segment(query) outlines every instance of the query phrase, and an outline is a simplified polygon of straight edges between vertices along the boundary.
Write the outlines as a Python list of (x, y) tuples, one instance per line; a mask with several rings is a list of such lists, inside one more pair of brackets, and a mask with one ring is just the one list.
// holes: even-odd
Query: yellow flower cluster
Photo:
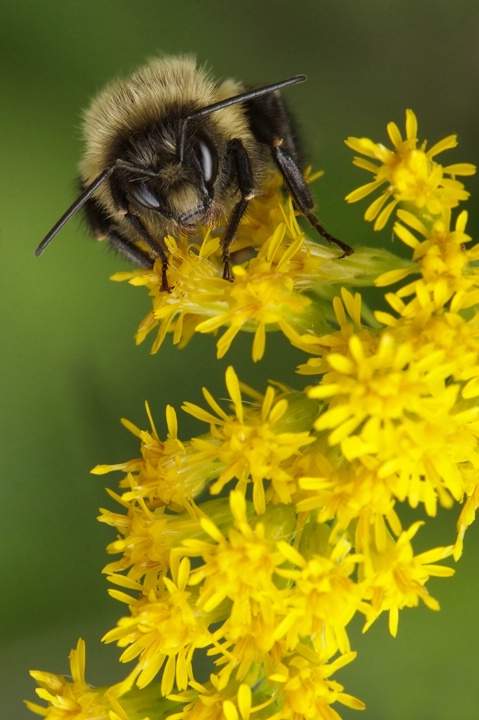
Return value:
[[(405, 140), (394, 123), (388, 126), (393, 151), (366, 139), (349, 138), (348, 145), (371, 159), (354, 161), (376, 178), (347, 197), (357, 201), (387, 182), (386, 188), (366, 213), (380, 229), (396, 209), (395, 234), (412, 252), (411, 260), (400, 260), (385, 252), (358, 250), (351, 258), (333, 259), (334, 253), (305, 238), (290, 203), (282, 197), (276, 180), (243, 225), (236, 247), (235, 283), (219, 280), (218, 240), (207, 235), (199, 249), (169, 240), (171, 293), (160, 292), (161, 268), (115, 276), (148, 287), (154, 306), (139, 330), (139, 340), (156, 327), (155, 352), (170, 331), (174, 342), (184, 345), (194, 332), (214, 332), (226, 326), (216, 348), (224, 356), (239, 330), (254, 332), (252, 358), (262, 358), (267, 331), (279, 330), (306, 355), (298, 370), (310, 383), (297, 390), (271, 383), (262, 394), (242, 384), (232, 366), (226, 372), (227, 402), (219, 402), (204, 388), (205, 407), (186, 402), (182, 410), (206, 425), (203, 434), (181, 441), (175, 410), (166, 408), (167, 436), (161, 439), (151, 417), (148, 431), (123, 422), (140, 440), (141, 456), (121, 464), (96, 466), (95, 474), (121, 470), (120, 493), (111, 493), (121, 511), (102, 510), (100, 520), (116, 528), (117, 538), (107, 550), (118, 557), (104, 568), (113, 586), (110, 594), (128, 608), (125, 614), (103, 639), (124, 649), (120, 661), (136, 663), (125, 681), (111, 688), (94, 690), (85, 684), (78, 650), (72, 654), (72, 682), (44, 673), (35, 673), (46, 708), (30, 704), (31, 709), (50, 720), (165, 717), (175, 720), (304, 720), (339, 720), (335, 702), (360, 710), (364, 703), (347, 693), (332, 676), (355, 657), (347, 632), (351, 619), (360, 612), (366, 629), (386, 611), (392, 635), (397, 634), (399, 610), (422, 603), (436, 611), (440, 605), (426, 590), (430, 576), (450, 577), (454, 570), (437, 562), (461, 554), (465, 530), (472, 523), (479, 501), (479, 300), (478, 245), (471, 248), (463, 210), (453, 222), (450, 210), (468, 197), (463, 185), (452, 176), (474, 172), (467, 163), (441, 167), (433, 157), (456, 144), (451, 136), (426, 151), (426, 143), (418, 144), (416, 116), (407, 111)], [(456, 542), (416, 554), (413, 541), (423, 522), (403, 528), (398, 511), (399, 503), (423, 507), (428, 516), (461, 503)], [(337, 286), (373, 284), (394, 287), (384, 295), (391, 311), (366, 311), (360, 294)], [(209, 681), (198, 683), (194, 660), (210, 667)], [(336, 294), (331, 302), (324, 286)]]
[[(151, 271), (139, 270), (116, 273), (112, 279), (147, 288), (152, 299), (152, 308), (140, 324), (136, 337), (138, 345), (155, 329), (156, 335), (152, 348), (152, 354), (159, 350), (167, 335), (171, 334), (174, 344), (184, 347), (195, 332), (215, 335), (221, 327), (226, 329), (217, 342), (217, 357), (224, 357), (239, 331), (254, 333), (252, 355), (254, 361), (260, 361), (265, 351), (266, 333), (279, 330), (288, 338), (307, 331), (324, 327), (323, 314), (318, 312), (306, 292), (341, 285), (368, 285), (384, 267), (403, 268), (406, 264), (386, 251), (362, 249), (338, 264), (338, 250), (319, 244), (306, 236), (300, 227), (290, 198), (285, 198), (281, 191), (281, 179), (275, 175), (267, 182), (264, 194), (250, 203), (247, 215), (240, 225), (232, 247), (234, 283), (226, 283), (220, 278), (221, 257), (220, 238), (205, 230), (200, 246), (184, 239), (165, 238), (169, 253), (169, 271), (170, 293), (161, 291), (161, 266), (157, 264)], [(314, 175), (307, 178), (310, 182), (318, 176)]]
[(71, 677), (67, 679), (47, 672), (37, 671), (31, 671), (31, 675), (38, 682), (37, 696), (48, 703), (48, 707), (44, 707), (28, 701), (26, 705), (32, 712), (46, 717), (50, 720), (65, 720), (76, 718), (80, 720), (86, 720), (90, 718), (109, 718), (109, 720), (132, 720), (132, 716), (125, 711), (125, 706), (120, 705), (116, 698), (122, 693), (121, 685), (103, 689), (96, 689), (87, 684), (85, 678), (85, 644), (83, 640), (79, 640), (76, 648), (70, 652), (70, 659)]

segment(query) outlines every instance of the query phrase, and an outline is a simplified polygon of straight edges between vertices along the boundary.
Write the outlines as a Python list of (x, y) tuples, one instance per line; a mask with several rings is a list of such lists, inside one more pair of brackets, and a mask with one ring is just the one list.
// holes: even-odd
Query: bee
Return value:
[(266, 177), (278, 169), (295, 206), (322, 238), (340, 247), (343, 257), (354, 252), (350, 246), (330, 235), (314, 214), (314, 202), (301, 170), (302, 165), (290, 116), (280, 93), (281, 89), (307, 80), (304, 74), (258, 88), (250, 88), (233, 80), (218, 82), (190, 56), (175, 56), (152, 59), (128, 78), (114, 81), (99, 93), (84, 114), (83, 130), (85, 151), (79, 167), (81, 193), (37, 247), (35, 254), (39, 256), (68, 220), (82, 207), (92, 236), (105, 241), (139, 267), (151, 268), (157, 258), (161, 263), (161, 290), (168, 291), (168, 254), (164, 235), (179, 233), (193, 234), (199, 225), (225, 225), (221, 243), (224, 280), (232, 280), (230, 247), (249, 202), (261, 193)]

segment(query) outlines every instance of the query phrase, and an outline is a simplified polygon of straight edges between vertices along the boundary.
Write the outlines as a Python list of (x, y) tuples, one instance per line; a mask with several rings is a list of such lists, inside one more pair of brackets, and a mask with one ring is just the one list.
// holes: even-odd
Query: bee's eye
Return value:
[(206, 184), (209, 185), (213, 184), (216, 179), (218, 168), (218, 158), (216, 150), (212, 143), (203, 136), (198, 139), (196, 145), (196, 155)]
[(145, 207), (149, 209), (155, 209), (159, 207), (160, 203), (158, 199), (155, 195), (149, 188), (145, 181), (138, 183), (133, 182), (129, 184), (128, 191), (131, 197)]

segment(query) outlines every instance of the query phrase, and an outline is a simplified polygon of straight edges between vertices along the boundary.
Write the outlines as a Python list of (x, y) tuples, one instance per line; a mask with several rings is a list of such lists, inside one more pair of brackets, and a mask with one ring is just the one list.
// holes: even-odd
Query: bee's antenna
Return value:
[(181, 121), (179, 132), (179, 143), (178, 154), (181, 163), (184, 152), (184, 145), (186, 125), (190, 119), (203, 116), (232, 105), (250, 100), (260, 96), (274, 92), (287, 86), (304, 82), (307, 80), (307, 76), (302, 74), (269, 85), (243, 92), (237, 95), (217, 102), (195, 111), (191, 113)]
[(291, 78), (266, 86), (247, 91), (235, 96), (223, 100), (195, 111), (190, 114), (186, 119), (187, 120), (209, 114), (223, 108), (261, 96), (291, 85), (304, 82), (308, 79), (306, 75), (298, 75)]
[(100, 174), (80, 195), (57, 222), (37, 247), (35, 251), (35, 256), (40, 256), (51, 241), (72, 216), (82, 207), (91, 196), (108, 178), (117, 165), (113, 164)]

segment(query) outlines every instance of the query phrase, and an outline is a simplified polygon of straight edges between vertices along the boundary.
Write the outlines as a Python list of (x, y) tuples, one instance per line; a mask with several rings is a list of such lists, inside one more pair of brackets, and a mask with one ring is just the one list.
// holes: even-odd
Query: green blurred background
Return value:
[[(34, 717), (21, 706), (22, 697), (34, 698), (28, 668), (67, 672), (67, 654), (80, 635), (87, 639), (87, 676), (94, 685), (119, 679), (116, 649), (99, 645), (99, 637), (114, 624), (122, 608), (107, 597), (105, 580), (99, 573), (106, 560), (104, 548), (113, 534), (95, 521), (98, 506), (105, 504), (104, 479), (88, 475), (96, 463), (117, 462), (137, 455), (137, 442), (118, 423), (122, 415), (146, 427), (143, 403), (147, 398), (162, 430), (165, 404), (200, 400), (200, 382), (224, 397), (223, 364), (215, 360), (212, 338), (197, 338), (181, 353), (168, 342), (158, 356), (150, 357), (148, 342), (136, 349), (131, 336), (149, 306), (144, 292), (109, 282), (109, 274), (127, 265), (88, 239), (78, 218), (71, 222), (39, 261), (32, 250), (74, 197), (75, 167), (81, 153), (79, 111), (108, 79), (128, 72), (156, 52), (192, 52), (211, 65), (218, 77), (230, 76), (264, 84), (298, 73), (308, 73), (309, 83), (288, 90), (289, 101), (296, 107), (312, 162), (327, 172), (319, 184), (320, 214), (328, 230), (352, 245), (390, 242), (388, 232), (377, 238), (360, 218), (366, 206), (347, 206), (341, 198), (368, 178), (352, 167), (343, 139), (352, 134), (386, 141), (385, 124), (393, 119), (403, 128), (405, 107), (412, 107), (419, 116), (420, 135), (434, 142), (453, 131), (459, 133), (461, 145), (446, 161), (479, 161), (479, 5), (476, 0), (362, 0), (233, 1), (3, 0), (0, 12), (0, 163), (0, 217), (2, 357), (0, 417), (1, 467), (1, 716), (18, 720)], [(478, 716), (478, 528), (467, 535), (465, 554), (454, 578), (429, 585), (443, 607), (439, 614), (421, 609), (402, 613), (397, 640), (389, 638), (384, 617), (364, 637), (355, 629), (352, 639), (360, 657), (337, 676), (347, 690), (367, 701), (367, 719), (464, 720)], [(265, 361), (255, 367), (249, 359), (251, 337), (237, 340), (226, 361), (234, 363), (243, 378), (261, 389), (267, 377), (291, 382), (296, 358), (279, 337), (270, 339)], [(455, 517), (444, 512), (420, 537), (422, 547), (451, 542)], [(478, 203), (470, 202), (470, 230), (478, 229)], [(478, 196), (478, 180), (472, 177), (466, 184)], [(183, 438), (190, 432), (187, 419), (180, 419)], [(358, 714), (338, 708), (345, 719)]]

